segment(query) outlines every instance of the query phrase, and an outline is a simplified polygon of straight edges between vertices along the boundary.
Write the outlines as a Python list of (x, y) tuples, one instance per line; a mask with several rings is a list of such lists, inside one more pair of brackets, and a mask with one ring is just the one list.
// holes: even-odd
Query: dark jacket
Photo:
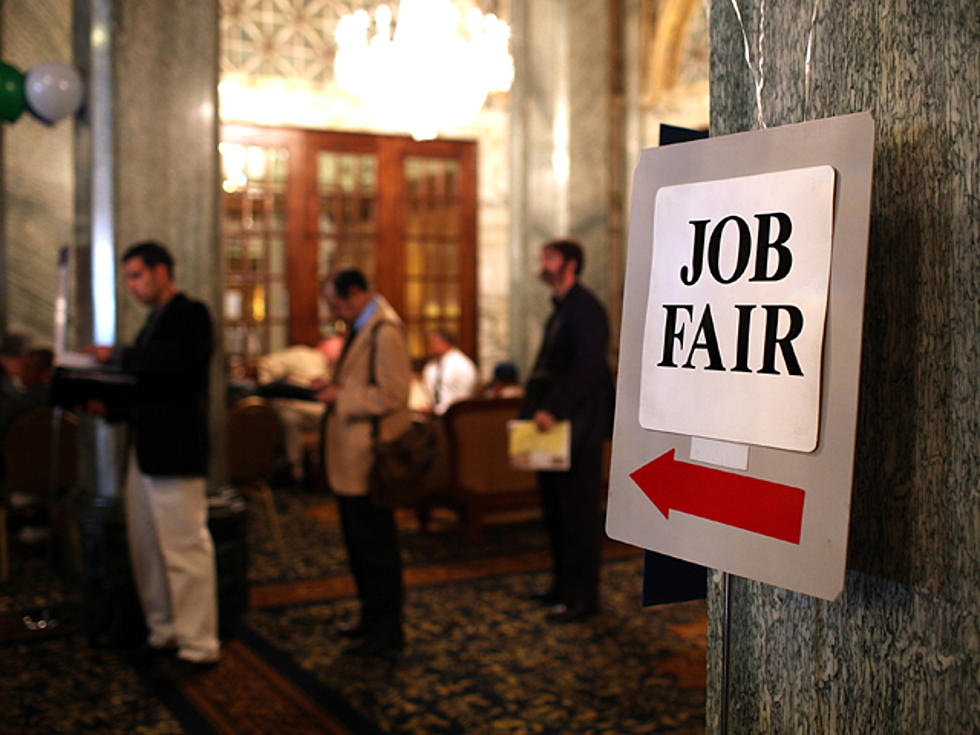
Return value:
[(206, 306), (179, 292), (159, 309), (151, 313), (132, 347), (124, 349), (118, 357), (119, 368), (138, 379), (129, 413), (140, 471), (149, 475), (193, 476), (207, 474), (209, 448), (208, 427), (209, 364), (212, 351), (212, 323)]
[(599, 444), (611, 435), (614, 395), (613, 379), (606, 360), (609, 338), (609, 324), (605, 308), (589, 290), (576, 283), (561, 301), (553, 299), (554, 309), (546, 325), (540, 349), (528, 382), (521, 411), (521, 418), (531, 419), (536, 410), (546, 410), (559, 420), (570, 420), (572, 424), (572, 448)]

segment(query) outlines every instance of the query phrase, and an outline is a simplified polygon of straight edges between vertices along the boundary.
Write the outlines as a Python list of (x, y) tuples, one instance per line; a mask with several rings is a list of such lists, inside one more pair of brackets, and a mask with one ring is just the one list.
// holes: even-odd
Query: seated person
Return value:
[(23, 388), (21, 377), (24, 360), (29, 348), (29, 340), (24, 334), (7, 333), (0, 342), (0, 402), (10, 397), (17, 397)]
[[(26, 335), (9, 333), (0, 340), (0, 441), (4, 436), (11, 423), (26, 410), (24, 387), (22, 377), (24, 364), (29, 347), (29, 340)], [(0, 483), (3, 476), (3, 455), (0, 451)]]
[[(340, 355), (344, 340), (341, 335), (332, 335), (322, 340), (315, 346), (295, 345), (259, 358), (257, 365), (257, 377), (260, 385), (278, 381), (302, 387), (314, 387), (328, 379)], [(303, 449), (302, 437), (305, 432), (318, 432), (325, 405), (317, 401), (308, 401), (283, 398), (275, 398), (270, 401), (276, 408), (283, 422), (285, 451), (294, 482), (299, 483), (304, 480)]]
[[(19, 369), (19, 377), (22, 390), (6, 404), (0, 412), (0, 436), (6, 436), (7, 430), (23, 415), (34, 409), (51, 405), (51, 382), (54, 370), (54, 352), (47, 348), (33, 348), (23, 355)], [(48, 529), (46, 524), (39, 524), (35, 518), (34, 523), (22, 526), (17, 536), (22, 543), (34, 543), (47, 538)], [(11, 492), (11, 502), (15, 504), (32, 502), (30, 496), (25, 496), (15, 490)]]
[(42, 348), (28, 349), (28, 341), (19, 335), (9, 335), (0, 349), (0, 433), (0, 439), (5, 434), (8, 427), (21, 415), (33, 409), (50, 405), (50, 385), (53, 372), (53, 353), (50, 349)]
[(422, 366), (418, 360), (413, 360), (413, 368), (408, 401), (409, 408), (413, 415), (413, 419), (417, 421), (425, 421), (430, 417), (432, 408), (432, 395), (423, 380), (422, 373)]
[(52, 350), (47, 348), (34, 348), (29, 351), (24, 359), (21, 372), (21, 379), (26, 393), (35, 397), (38, 405), (48, 405), (50, 396), (50, 388), (54, 370), (54, 354)]
[(456, 347), (454, 336), (445, 330), (439, 329), (428, 333), (428, 350), (431, 358), (422, 369), (422, 380), (431, 396), (431, 411), (436, 415), (442, 415), (452, 403), (472, 397), (478, 389), (478, 378), (476, 366), (471, 359)]
[(492, 379), (481, 391), (482, 396), (488, 398), (511, 398), (523, 396), (523, 388), (519, 381), (517, 367), (511, 362), (500, 362), (495, 365)]

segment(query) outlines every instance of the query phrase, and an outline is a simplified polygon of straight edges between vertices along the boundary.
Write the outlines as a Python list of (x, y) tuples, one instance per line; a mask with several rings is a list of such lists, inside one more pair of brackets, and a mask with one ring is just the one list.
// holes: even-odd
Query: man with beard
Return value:
[(533, 420), (540, 432), (549, 430), (556, 421), (571, 421), (571, 466), (567, 472), (543, 471), (538, 474), (543, 512), (554, 562), (554, 579), (550, 588), (531, 597), (549, 606), (546, 619), (553, 622), (576, 622), (597, 614), (599, 607), (599, 559), (601, 532), (600, 501), (603, 446), (611, 431), (614, 383), (606, 359), (610, 330), (606, 311), (594, 294), (579, 283), (584, 260), (581, 246), (575, 241), (560, 238), (542, 245), (540, 278), (552, 289), (554, 309), (544, 329), (542, 341), (526, 390), (520, 417)]

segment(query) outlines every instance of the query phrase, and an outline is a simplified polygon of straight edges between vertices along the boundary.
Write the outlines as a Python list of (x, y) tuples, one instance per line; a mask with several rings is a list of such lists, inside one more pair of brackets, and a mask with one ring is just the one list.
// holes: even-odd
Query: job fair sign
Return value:
[(664, 187), (655, 194), (652, 257), (643, 345), (639, 423), (644, 428), (801, 451), (812, 451), (817, 445), (822, 347), (831, 257), (835, 171), (830, 165)]
[(704, 140), (644, 151), (634, 176), (607, 521), (609, 536), (658, 552), (827, 599), (835, 599), (843, 587), (853, 466), (874, 133), (872, 117), (861, 114)]

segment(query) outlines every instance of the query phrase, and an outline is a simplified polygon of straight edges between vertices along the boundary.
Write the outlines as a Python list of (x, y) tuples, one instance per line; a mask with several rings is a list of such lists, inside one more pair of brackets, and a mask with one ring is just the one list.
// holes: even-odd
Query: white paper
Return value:
[[(816, 449), (818, 436), (822, 355), (831, 255), (835, 170), (829, 165), (666, 187), (657, 192), (654, 211), (653, 250), (644, 334), (639, 424), (648, 429), (807, 452)], [(698, 242), (704, 247), (696, 259)]]
[(90, 354), (78, 352), (66, 352), (59, 356), (57, 363), (58, 366), (68, 368), (94, 368), (99, 366), (98, 361)]

